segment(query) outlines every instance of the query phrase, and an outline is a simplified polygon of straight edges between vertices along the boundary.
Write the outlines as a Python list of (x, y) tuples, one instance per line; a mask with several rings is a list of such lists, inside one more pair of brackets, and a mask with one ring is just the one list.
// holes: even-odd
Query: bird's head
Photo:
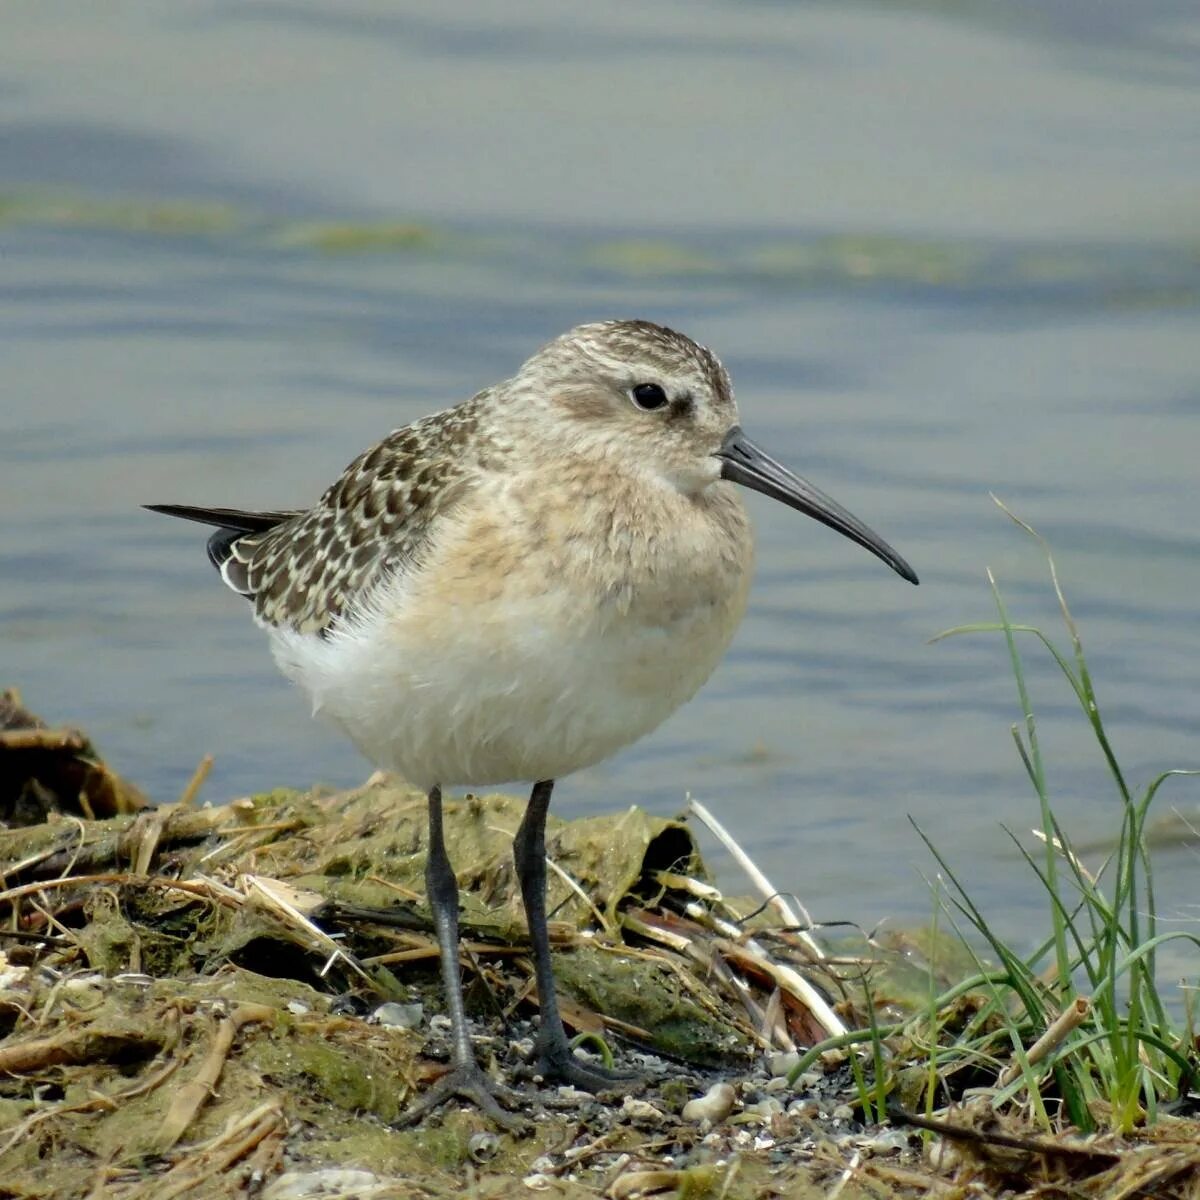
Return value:
[(688, 495), (697, 495), (722, 481), (731, 481), (768, 495), (826, 524), (870, 550), (910, 582), (917, 583), (915, 572), (890, 546), (839, 504), (774, 460), (743, 433), (729, 375), (714, 353), (681, 334), (648, 321), (626, 320), (579, 325), (554, 340), (527, 361), (510, 384), (511, 394), (537, 423), (539, 437), (550, 439), (556, 447), (616, 460), (624, 470), (634, 470)]

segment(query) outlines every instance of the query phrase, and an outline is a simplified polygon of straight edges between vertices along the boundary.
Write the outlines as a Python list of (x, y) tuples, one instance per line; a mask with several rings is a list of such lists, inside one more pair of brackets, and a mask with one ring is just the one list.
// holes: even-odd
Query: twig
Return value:
[(80, 752), (86, 749), (87, 741), (81, 733), (70, 729), (21, 728), (0, 730), (0, 751), (10, 750), (14, 751), (29, 750), (61, 751), (65, 750)]
[(897, 1105), (888, 1105), (887, 1113), (892, 1124), (913, 1126), (931, 1131), (953, 1139), (980, 1145), (994, 1145), (1043, 1155), (1114, 1162), (1122, 1161), (1122, 1153), (1102, 1149), (1092, 1145), (1083, 1145), (1068, 1141), (1057, 1142), (1039, 1138), (1025, 1138), (992, 1131), (983, 1131), (910, 1112)]
[[(363, 966), (385, 965), (434, 959), (440, 958), (440, 951), (436, 943), (430, 940), (425, 944), (404, 950), (393, 951), (361, 959)], [(472, 941), (460, 941), (459, 949), (464, 958), (471, 956), (504, 958), (524, 955), (528, 953), (528, 947), (518, 946), (508, 946)]]
[(207, 899), (219, 899), (229, 904), (227, 897), (214, 894), (214, 890), (206, 884), (173, 880), (158, 876), (138, 876), (128, 873), (105, 872), (36, 882), (19, 886), (0, 892), (0, 904), (29, 895), (56, 888), (98, 883), (161, 887), (167, 890), (176, 890)]

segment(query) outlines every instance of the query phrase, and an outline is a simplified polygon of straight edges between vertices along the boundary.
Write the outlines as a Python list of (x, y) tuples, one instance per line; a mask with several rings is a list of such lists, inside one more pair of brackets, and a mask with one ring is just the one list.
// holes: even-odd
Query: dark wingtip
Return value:
[(166, 504), (145, 504), (140, 506), (145, 510), (165, 515), (206, 524), (219, 524), (218, 510), (211, 510), (193, 506)]
[(289, 512), (253, 512), (241, 510), (170, 504), (147, 504), (141, 506), (146, 510), (223, 529), (233, 530), (243, 534), (264, 532), (275, 527), (296, 514)]

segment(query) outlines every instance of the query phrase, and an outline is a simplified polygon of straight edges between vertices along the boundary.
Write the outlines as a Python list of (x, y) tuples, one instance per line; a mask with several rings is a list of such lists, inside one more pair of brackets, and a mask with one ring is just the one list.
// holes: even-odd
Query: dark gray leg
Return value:
[(513, 852), (533, 947), (540, 1014), (540, 1023), (537, 1041), (537, 1071), (545, 1077), (569, 1083), (584, 1090), (599, 1091), (631, 1076), (591, 1066), (576, 1058), (569, 1045), (557, 1005), (545, 906), (546, 868), (544, 833), (545, 821), (553, 787), (553, 779), (534, 784), (526, 812), (514, 839)]
[(497, 1097), (514, 1104), (518, 1098), (510, 1090), (494, 1083), (484, 1074), (474, 1057), (465, 1013), (459, 964), (458, 895), (457, 881), (445, 850), (442, 823), (442, 800), (440, 787), (435, 787), (428, 793), (429, 815), (429, 843), (425, 880), (440, 951), (440, 963), (447, 1008), (452, 1025), (453, 1047), (453, 1067), (401, 1116), (398, 1124), (411, 1124), (453, 1096), (471, 1100), (491, 1119), (503, 1127), (515, 1131), (523, 1128), (526, 1122), (502, 1109), (497, 1102)]

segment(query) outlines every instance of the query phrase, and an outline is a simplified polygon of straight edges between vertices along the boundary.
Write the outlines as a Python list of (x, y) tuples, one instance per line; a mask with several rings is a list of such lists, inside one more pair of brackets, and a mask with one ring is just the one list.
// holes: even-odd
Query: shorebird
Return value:
[(146, 507), (217, 527), (208, 542), (208, 554), (227, 586), (251, 602), (257, 622), (267, 630), (278, 665), (375, 765), (395, 771), (428, 793), (429, 830), (426, 878), (453, 1037), (452, 1069), (407, 1111), (412, 1120), (453, 1096), (469, 1099), (501, 1126), (515, 1128), (515, 1095), (483, 1073), (474, 1056), (463, 1004), (458, 952), (458, 889), (442, 836), (442, 787), (533, 781), (529, 803), (514, 840), (514, 859), (532, 940), (540, 1013), (535, 1067), (544, 1077), (599, 1092), (621, 1078), (573, 1055), (557, 1008), (546, 921), (544, 823), (555, 779), (597, 763), (655, 728), (702, 685), (722, 657), (745, 610), (753, 555), (752, 529), (734, 483), (773, 497), (860, 543), (914, 585), (918, 576), (890, 546), (840, 505), (774, 460), (743, 433), (728, 374), (714, 354), (680, 333), (644, 320), (578, 325), (536, 352), (511, 379), (392, 433), (355, 460), (311, 509), (263, 512), (171, 505)]

